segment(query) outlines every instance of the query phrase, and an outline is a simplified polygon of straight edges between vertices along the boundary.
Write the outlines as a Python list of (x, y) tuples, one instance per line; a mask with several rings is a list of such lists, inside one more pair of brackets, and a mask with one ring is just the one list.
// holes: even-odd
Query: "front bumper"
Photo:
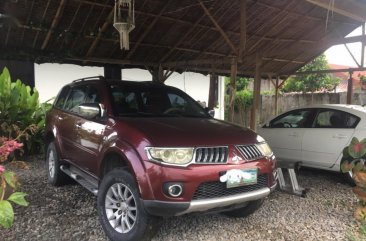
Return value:
[(189, 202), (171, 202), (152, 200), (143, 200), (143, 203), (147, 212), (152, 215), (157, 216), (177, 216), (189, 213), (198, 212), (204, 212), (212, 210), (228, 209), (243, 205), (248, 202), (264, 198), (269, 195), (271, 191), (275, 188), (275, 184), (272, 188), (262, 188), (258, 190), (224, 197), (206, 199), (200, 200), (196, 200)]

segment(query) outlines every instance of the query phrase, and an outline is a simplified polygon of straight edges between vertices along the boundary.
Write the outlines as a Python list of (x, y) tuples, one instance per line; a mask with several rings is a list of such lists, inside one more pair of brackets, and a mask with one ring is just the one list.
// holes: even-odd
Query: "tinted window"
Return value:
[(342, 111), (325, 109), (323, 110), (319, 110), (314, 125), (314, 127), (319, 128), (354, 128), (357, 124), (359, 120), (359, 118), (351, 114)]
[(86, 87), (84, 86), (80, 86), (72, 88), (69, 96), (65, 104), (64, 109), (71, 112), (78, 113), (79, 108), (78, 107), (80, 104), (85, 103), (86, 95)]
[(54, 106), (61, 109), (64, 107), (65, 102), (70, 90), (70, 88), (71, 87), (67, 86), (63, 88), (58, 96), (57, 100), (56, 101)]
[(183, 92), (172, 88), (165, 88), (158, 86), (128, 86), (112, 85), (111, 87), (112, 102), (115, 115), (122, 116), (136, 115), (153, 116), (176, 116), (199, 117), (208, 117), (208, 116), (202, 107), (187, 95)]
[(282, 115), (271, 121), (270, 126), (270, 127), (275, 128), (306, 128), (311, 127), (313, 118), (313, 111), (310, 109), (305, 109), (301, 110), (296, 110)]
[(99, 92), (98, 89), (92, 86), (90, 86), (87, 91), (87, 95), (86, 98), (85, 103), (101, 103), (101, 97)]

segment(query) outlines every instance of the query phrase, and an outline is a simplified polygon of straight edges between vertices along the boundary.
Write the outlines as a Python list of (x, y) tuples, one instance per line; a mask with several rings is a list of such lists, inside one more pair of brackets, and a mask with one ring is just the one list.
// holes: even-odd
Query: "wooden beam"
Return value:
[[(48, 0), (46, 6), (46, 7), (43, 13), (41, 20), (41, 22), (43, 22), (45, 18), (46, 14), (48, 11), (48, 10), (51, 0)], [(33, 45), (32, 43), (33, 48), (35, 48), (38, 38), (39, 34), (39, 30), (36, 34), (35, 38), (33, 40)]]
[(351, 0), (333, 1), (333, 5), (331, 6), (329, 0), (305, 0), (308, 2), (323, 8), (327, 9), (328, 11), (332, 11), (344, 16), (348, 17), (354, 20), (358, 21), (362, 23), (366, 22), (366, 14), (365, 16), (366, 8), (366, 4), (359, 2)]
[(61, 18), (66, 2), (66, 0), (61, 0), (55, 16), (53, 20), (51, 26), (51, 28), (48, 32), (41, 47), (41, 50), (44, 50), (47, 46), (51, 37), (52, 34), (55, 28), (58, 24)]
[[(283, 16), (288, 10), (295, 2), (296, 1), (292, 0), (289, 4), (287, 4), (285, 8), (283, 10), (276, 14), (275, 18), (274, 18), (270, 21), (265, 22), (271, 24), (271, 28), (267, 33), (271, 32), (270, 31), (270, 30), (275, 29), (279, 26), (283, 24), (283, 22), (287, 21), (287, 18), (291, 15), (285, 14), (287, 15)], [(259, 45), (262, 42), (263, 38), (267, 35), (265, 35), (257, 41), (252, 45), (248, 51), (249, 52), (255, 49), (255, 47)], [(267, 25), (266, 24), (264, 24), (259, 28), (262, 29)], [(275, 22), (275, 20), (277, 21), (278, 18), (279, 20), (278, 22)]]
[(335, 69), (323, 70), (313, 71), (297, 72), (293, 74), (287, 74), (290, 75), (303, 75), (316, 74), (331, 73), (348, 72), (362, 71), (366, 71), (366, 67), (359, 67), (361, 68), (357, 68), (339, 69)]
[[(324, 22), (326, 19), (322, 17), (310, 16), (308, 16), (305, 14), (300, 13), (288, 10), (286, 13), (293, 16), (297, 18), (307, 19), (317, 21)], [(109, 8), (113, 8), (113, 5), (109, 4), (104, 4), (91, 1), (83, 0), (72, 0), (74, 1), (83, 2), (83, 3), (101, 7)], [(255, 4), (257, 4), (273, 10), (276, 10), (281, 11), (283, 9), (281, 7), (277, 7), (261, 1), (255, 1)], [(181, 20), (171, 17), (165, 16), (160, 17), (165, 20), (174, 21), (178, 23), (191, 25), (193, 24), (189, 21)], [(137, 10), (135, 10), (135, 15), (140, 15), (154, 17), (157, 15), (149, 12), (145, 12)], [(339, 24), (341, 23), (351, 25), (358, 25), (352, 22), (347, 22), (343, 21), (343, 22), (335, 20), (332, 20), (334, 23)], [(200, 27), (207, 28), (211, 28), (210, 26), (202, 25), (197, 25)]]
[(224, 31), (216, 21), (211, 14), (202, 1), (203, 0), (197, 0), (203, 9), (205, 13), (209, 18), (216, 28), (220, 33), (233, 52), (233, 53), (237, 53), (237, 51), (234, 45), (231, 41), (227, 35)]
[(170, 1), (171, 0), (169, 0), (165, 3), (164, 7), (160, 9), (160, 11), (157, 16), (156, 15), (150, 24), (144, 31), (140, 36), (137, 41), (134, 45), (134, 47), (128, 52), (127, 59), (131, 58), (135, 51), (136, 51), (140, 44), (150, 32), (155, 25), (156, 23), (160, 18), (166, 10), (169, 5)]
[(280, 89), (279, 82), (279, 78), (280, 80), (279, 76), (276, 76), (275, 89), (275, 102), (274, 115), (277, 116), (278, 114), (278, 101), (279, 87)]
[(240, 60), (241, 62), (243, 53), (246, 47), (247, 33), (247, 1), (245, 0), (240, 0), (240, 39), (238, 51), (238, 54), (239, 62)]
[(92, 55), (96, 48), (104, 32), (105, 32), (112, 22), (114, 14), (114, 9), (112, 9), (106, 19), (106, 20), (100, 29), (97, 36), (94, 40), (86, 54), (86, 57), (90, 57)]

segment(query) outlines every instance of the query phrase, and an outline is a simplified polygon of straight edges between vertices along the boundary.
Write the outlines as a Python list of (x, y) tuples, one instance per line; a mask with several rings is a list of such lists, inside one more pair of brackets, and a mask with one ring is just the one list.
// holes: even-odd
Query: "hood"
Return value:
[(119, 120), (132, 129), (136, 130), (145, 136), (153, 146), (166, 146), (170, 147), (181, 146), (215, 146), (222, 145), (245, 144), (249, 144), (256, 143), (257, 134), (248, 129), (219, 120), (207, 118), (194, 118), (176, 117), (150, 118), (122, 118)]

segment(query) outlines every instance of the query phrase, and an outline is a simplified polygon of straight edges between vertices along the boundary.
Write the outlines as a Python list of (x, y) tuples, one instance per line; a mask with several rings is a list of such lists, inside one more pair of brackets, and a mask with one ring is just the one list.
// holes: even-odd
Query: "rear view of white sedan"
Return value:
[(278, 116), (271, 120), (260, 128), (257, 132), (266, 139), (272, 149), (278, 160), (289, 161), (301, 161), (303, 166), (340, 172), (340, 162), (342, 158), (342, 152), (345, 146), (349, 145), (352, 137), (356, 137), (361, 140), (366, 137), (366, 108), (355, 105), (328, 104), (324, 105), (317, 105), (301, 108), (291, 110)]

